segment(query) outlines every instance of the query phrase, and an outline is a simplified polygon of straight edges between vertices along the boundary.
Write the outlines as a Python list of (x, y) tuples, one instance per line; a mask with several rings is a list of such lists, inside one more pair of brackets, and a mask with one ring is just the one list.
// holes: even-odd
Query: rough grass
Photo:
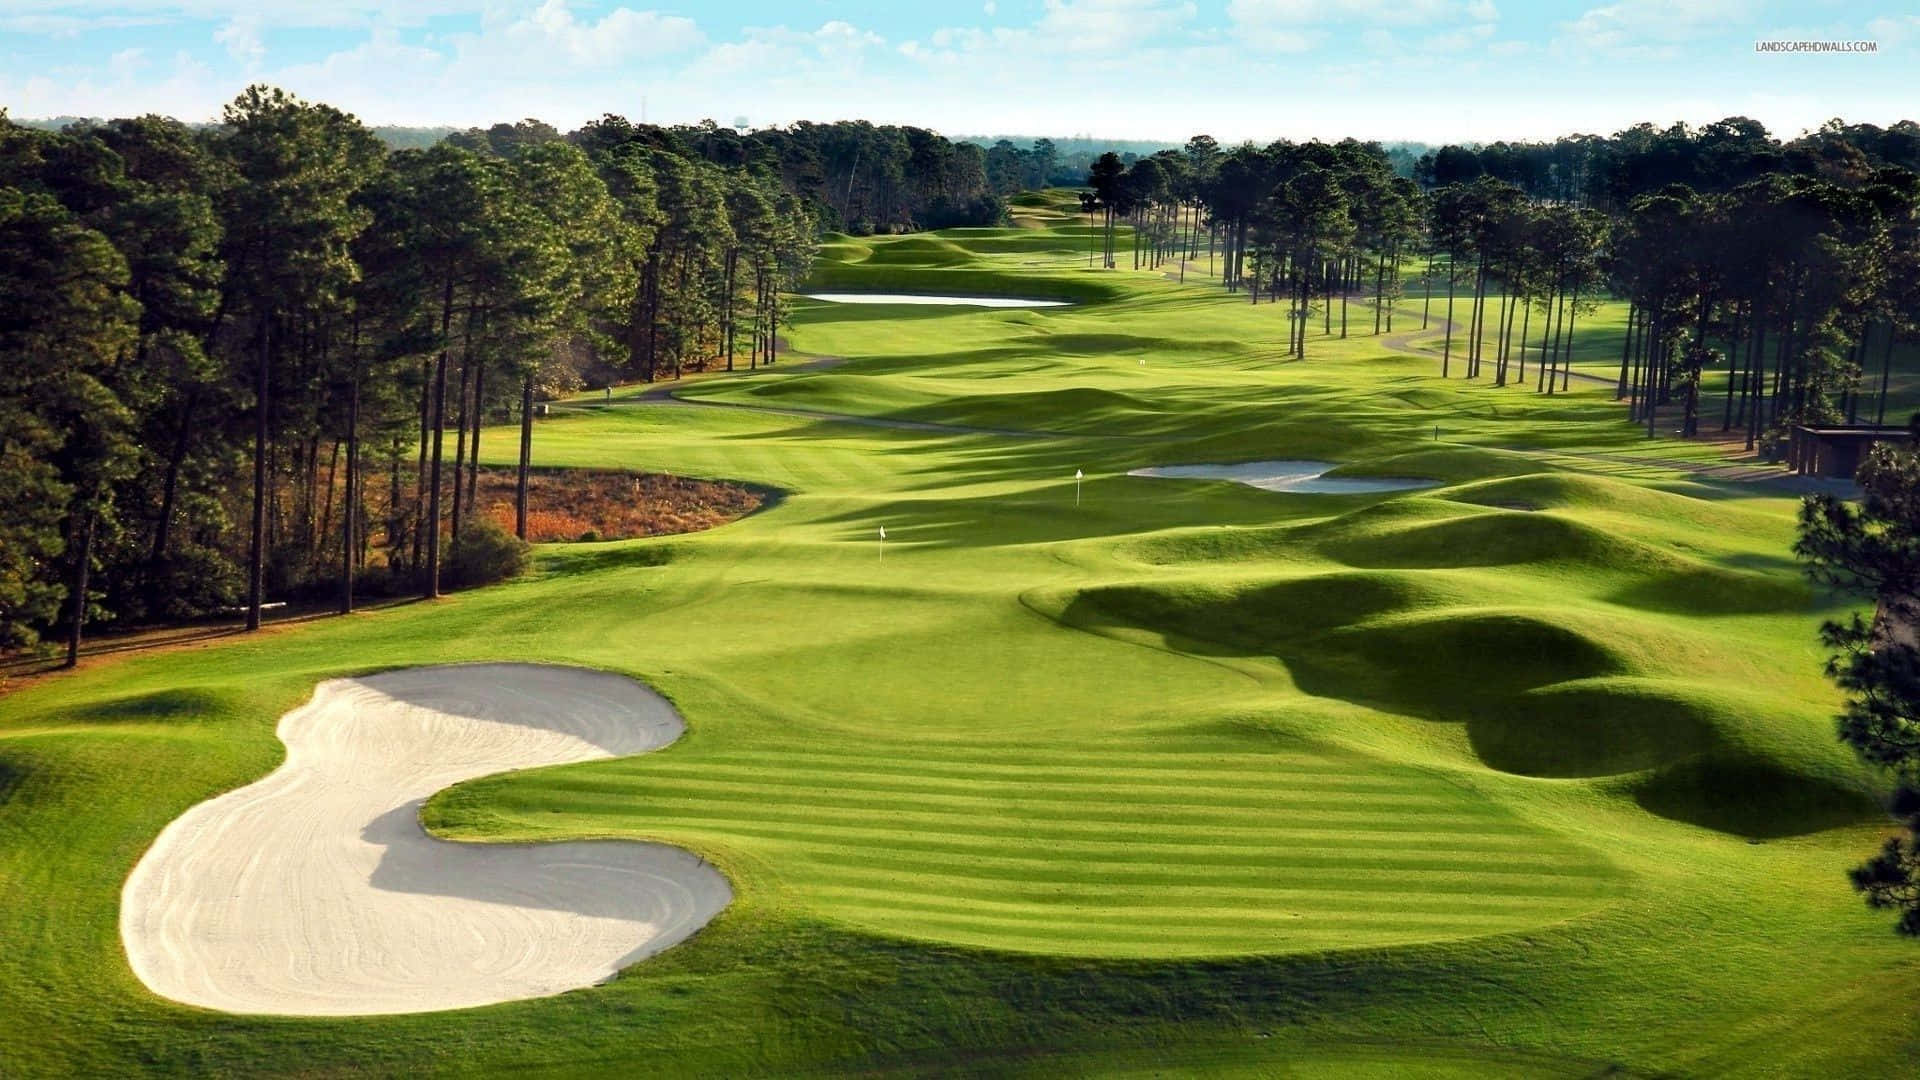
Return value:
[[(537, 543), (590, 539), (606, 541), (695, 532), (726, 524), (760, 508), (767, 501), (765, 492), (739, 484), (659, 474), (545, 469), (530, 471), (528, 481), (528, 542)], [(517, 474), (511, 470), (486, 468), (479, 471), (478, 498), (490, 518), (510, 533), (516, 526)]]
[[(839, 241), (821, 266), (854, 287), (1041, 295), (1075, 289), (1084, 305), (1045, 311), (914, 311), (796, 303), (794, 349), (847, 360), (829, 371), (761, 371), (688, 391), (711, 402), (1054, 433), (1034, 439), (856, 425), (788, 412), (634, 405), (544, 423), (535, 439), (539, 465), (736, 479), (789, 493), (768, 511), (686, 537), (547, 547), (526, 581), (187, 651), (129, 657), (0, 697), (0, 1075), (634, 1073), (667, 1075), (1903, 1075), (1916, 1058), (1914, 950), (1845, 888), (1844, 873), (1883, 833), (1870, 776), (1836, 743), (1814, 627), (1847, 603), (1803, 590), (1789, 557), (1793, 500), (1640, 468), (1631, 479), (1585, 476), (1560, 452), (1643, 446), (1602, 389), (1555, 397), (1437, 378), (1437, 364), (1382, 353), (1356, 321), (1347, 341), (1310, 334), (1307, 361), (1283, 361), (1284, 309), (1147, 274), (1085, 272), (1066, 248), (1086, 232), (1038, 227), (1061, 251), (983, 253), (1002, 233)], [(688, 736), (660, 754), (492, 778), (448, 791), (426, 808), (433, 827), (460, 839), (649, 837), (690, 846), (730, 875), (738, 900), (700, 936), (599, 988), (482, 1010), (341, 1022), (226, 1017), (158, 1002), (130, 976), (116, 936), (118, 890), (142, 849), (189, 804), (267, 773), (282, 755), (272, 725), (322, 678), (401, 665), (502, 658), (586, 664), (646, 678), (688, 716)], [(1318, 457), (1357, 473), (1431, 476), (1443, 486), (1406, 495), (1284, 496), (1227, 484), (1127, 477), (1139, 465)], [(949, 242), (969, 259), (940, 267), (871, 257), (904, 240)]]

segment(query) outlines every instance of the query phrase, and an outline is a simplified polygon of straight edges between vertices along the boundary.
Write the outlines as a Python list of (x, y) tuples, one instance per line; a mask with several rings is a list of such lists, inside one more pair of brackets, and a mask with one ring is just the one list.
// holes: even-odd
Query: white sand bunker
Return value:
[(1070, 306), (1070, 301), (1000, 297), (977, 297), (907, 294), (857, 293), (816, 293), (804, 295), (809, 299), (838, 303), (955, 306), (966, 306), (996, 308), (1032, 308)]
[(1128, 475), (1149, 477), (1227, 480), (1270, 491), (1302, 493), (1353, 494), (1408, 490), (1435, 486), (1436, 481), (1414, 478), (1368, 477), (1325, 477), (1323, 473), (1335, 467), (1334, 463), (1305, 460), (1279, 460), (1238, 463), (1167, 466), (1131, 470)]
[(623, 967), (687, 939), (732, 900), (724, 876), (689, 852), (661, 844), (617, 841), (468, 845), (429, 838), (416, 818), (426, 796), (461, 780), (519, 768), (632, 754), (663, 747), (682, 734), (684, 722), (663, 698), (628, 678), (576, 669), (526, 664), (482, 664), (414, 669), (321, 683), (309, 703), (285, 715), (277, 726), (287, 760), (266, 778), (193, 807), (165, 829), (132, 873), (122, 895), (121, 932), (133, 970), (152, 991), (176, 1001), (238, 1013), (345, 1015), (431, 1011), (543, 996), (604, 981)]

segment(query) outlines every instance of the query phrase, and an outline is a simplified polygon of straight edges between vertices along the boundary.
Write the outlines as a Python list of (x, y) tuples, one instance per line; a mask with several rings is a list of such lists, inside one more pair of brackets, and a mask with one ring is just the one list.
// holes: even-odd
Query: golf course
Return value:
[[(1364, 297), (1288, 357), (1286, 307), (1223, 290), (1205, 258), (1143, 270), (1089, 268), (1092, 227), (1060, 192), (1017, 205), (1010, 226), (825, 239), (770, 366), (579, 394), (534, 424), (533, 465), (737, 481), (771, 493), (757, 512), (705, 531), (625, 541), (540, 544), (520, 580), (180, 647), (102, 655), (8, 689), (0, 708), (0, 1077), (447, 1074), (1168, 1076), (1901, 1076), (1920, 1058), (1920, 952), (1848, 888), (1846, 873), (1889, 832), (1881, 778), (1838, 741), (1818, 625), (1863, 603), (1810, 587), (1791, 554), (1799, 496), (1783, 484), (1722, 481), (1679, 466), (1718, 453), (1632, 424), (1604, 379), (1574, 379), (1563, 394), (1441, 375), (1418, 297), (1398, 300), (1391, 349)], [(331, 821), (352, 835), (408, 801), (436, 846), (578, 844), (615, 875), (656, 856), (701, 883), (698, 919), (651, 951), (609, 935), (569, 983), (459, 990), (431, 1009), (282, 1009), (221, 991), (188, 1005), (135, 972), (122, 904), (137, 865), (191, 839), (169, 825), (236, 788), (284, 792), (306, 774), (367, 788)], [(314, 765), (291, 732), (318, 688), (403, 686), (409, 668), (542, 664), (618, 676), (657, 729), (434, 772), (418, 791), (382, 784), (379, 753)], [(645, 896), (606, 902), (585, 869), (529, 912), (646, 920)], [(516, 463), (518, 423), (485, 432), (481, 465)], [(861, 294), (1049, 301), (1021, 306), (859, 302)], [(526, 697), (529, 715), (572, 715), (559, 684)], [(1263, 487), (1191, 468), (1247, 464)], [(1605, 352), (1581, 344), (1579, 371), (1606, 372)]]

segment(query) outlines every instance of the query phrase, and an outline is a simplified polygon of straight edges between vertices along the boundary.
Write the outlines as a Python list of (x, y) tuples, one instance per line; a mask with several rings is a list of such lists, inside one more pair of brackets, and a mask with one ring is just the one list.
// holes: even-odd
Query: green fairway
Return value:
[[(535, 574), (516, 583), (196, 648), (108, 660), (0, 699), (0, 1076), (476, 1073), (1360, 1076), (1903, 1075), (1916, 1059), (1920, 952), (1851, 894), (1844, 875), (1886, 831), (1875, 778), (1836, 741), (1816, 625), (1850, 603), (1809, 589), (1790, 557), (1796, 500), (1767, 487), (1705, 484), (1657, 466), (1583, 468), (1581, 456), (1644, 446), (1606, 385), (1576, 382), (1565, 396), (1439, 378), (1436, 362), (1384, 350), (1358, 304), (1346, 340), (1310, 333), (1305, 361), (1284, 361), (1285, 308), (1224, 294), (1200, 272), (1087, 271), (1088, 226), (1066, 204), (1037, 197), (1012, 208), (1022, 227), (829, 240), (813, 285), (821, 290), (1060, 297), (1068, 308), (981, 310), (796, 301), (789, 349), (773, 369), (689, 382), (678, 403), (623, 394), (558, 410), (536, 430), (535, 464), (676, 472), (781, 489), (766, 511), (700, 535), (540, 548)], [(428, 827), (455, 839), (645, 838), (689, 847), (727, 873), (737, 898), (704, 932), (603, 987), (469, 1011), (342, 1021), (223, 1016), (154, 998), (127, 969), (116, 926), (121, 883), (159, 829), (194, 803), (268, 773), (281, 756), (273, 724), (325, 677), (482, 658), (569, 663), (632, 674), (672, 698), (689, 723), (682, 740), (653, 754), (477, 779), (428, 801)], [(1129, 477), (1140, 466), (1298, 458), (1339, 462), (1342, 474), (1428, 477), (1437, 487), (1368, 495), (1275, 494), (1225, 482)], [(504, 430), (483, 443), (503, 465), (516, 448)], [(1400, 304), (1396, 332), (1419, 325), (1417, 298)], [(1701, 452), (1657, 440), (1666, 459)]]

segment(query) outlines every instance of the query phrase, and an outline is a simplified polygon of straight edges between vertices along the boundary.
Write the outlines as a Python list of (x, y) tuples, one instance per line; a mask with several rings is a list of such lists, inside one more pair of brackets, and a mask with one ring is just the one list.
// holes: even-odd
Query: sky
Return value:
[[(1835, 117), (1883, 125), (1920, 116), (1920, 0), (988, 0), (861, 2), (830, 0), (519, 0), (0, 0), (0, 105), (16, 118), (158, 114), (209, 121), (248, 83), (267, 82), (354, 113), (370, 124), (474, 126), (535, 116), (566, 130), (609, 111), (658, 123), (776, 124), (853, 119), (924, 126), (955, 135), (1071, 135), (1179, 141), (1202, 131), (1223, 141), (1357, 137), (1434, 143), (1534, 138), (1745, 115), (1788, 137)], [(1873, 52), (1761, 52), (1760, 41), (1873, 42)]]

